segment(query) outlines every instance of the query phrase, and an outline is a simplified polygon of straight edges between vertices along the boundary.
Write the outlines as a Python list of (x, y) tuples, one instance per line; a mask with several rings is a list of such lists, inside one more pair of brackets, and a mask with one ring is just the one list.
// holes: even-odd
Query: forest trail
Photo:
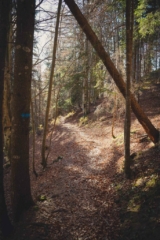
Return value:
[[(106, 121), (97, 121), (86, 126), (80, 126), (70, 121), (64, 121), (62, 117), (60, 123), (56, 128), (52, 137), (52, 141), (47, 169), (44, 171), (39, 167), (37, 168), (39, 176), (36, 182), (32, 175), (32, 191), (36, 193), (36, 198), (40, 196), (45, 196), (45, 202), (37, 201), (38, 210), (32, 217), (33, 224), (41, 223), (41, 231), (44, 235), (44, 239), (84, 240), (105, 239), (111, 240), (118, 239), (120, 225), (119, 218), (119, 212), (117, 204), (119, 198), (116, 190), (118, 175), (121, 174), (123, 157), (123, 121), (116, 121), (115, 135), (118, 137), (114, 140), (111, 135), (112, 119), (106, 119)], [(40, 159), (38, 150), (36, 159)], [(136, 127), (140, 124), (135, 122)], [(134, 146), (138, 144), (133, 142)], [(48, 229), (46, 234), (45, 228)], [(35, 166), (39, 166), (38, 162)], [(47, 136), (49, 140), (50, 135)], [(38, 231), (38, 237), (40, 237)], [(37, 145), (39, 145), (37, 140)]]
[(93, 129), (89, 127), (87, 128), (79, 127), (79, 126), (72, 123), (63, 123), (63, 128), (65, 128), (68, 133), (73, 137), (76, 145), (77, 145), (84, 150), (81, 151), (86, 153), (85, 154), (88, 160), (87, 164), (91, 167), (89, 168), (98, 169), (100, 164), (105, 161), (105, 163), (110, 160), (108, 160), (109, 153), (112, 143), (112, 138), (110, 141), (110, 138), (111, 126), (108, 126), (104, 129), (99, 129), (99, 131), (93, 131)]
[[(57, 126), (52, 138), (52, 145), (47, 167), (46, 171), (42, 171), (38, 163), (36, 164), (39, 176), (36, 182), (32, 174), (32, 191), (36, 193), (36, 197), (42, 195), (46, 197), (46, 202), (37, 201), (38, 209), (32, 217), (33, 226), (39, 222), (42, 224), (41, 229), (45, 234), (44, 229), (46, 225), (49, 229), (44, 239), (51, 239), (56, 240), (63, 239), (67, 240), (86, 239), (117, 239), (119, 225), (118, 216), (116, 209), (116, 202), (117, 194), (113, 187), (115, 175), (117, 170), (117, 160), (123, 156), (123, 148), (115, 145), (111, 137), (111, 123), (109, 119), (105, 124), (99, 122), (98, 123), (80, 127), (76, 124), (71, 122), (64, 122), (61, 118), (61, 123)], [(39, 159), (39, 152), (38, 150), (36, 159)], [(37, 140), (37, 148), (40, 147)]]
[[(155, 185), (151, 189), (143, 190), (143, 186), (149, 182), (149, 184), (156, 182), (159, 177), (159, 165), (160, 153), (159, 149), (155, 149), (149, 139), (140, 140), (144, 135), (144, 131), (136, 119), (132, 115), (131, 142), (131, 152), (139, 152), (139, 157), (135, 159), (132, 168), (134, 175), (132, 180), (126, 180), (123, 171), (123, 154), (124, 150), (123, 143), (123, 129), (124, 121), (123, 117), (116, 120), (115, 125), (114, 134), (117, 138), (113, 139), (111, 134), (112, 124), (112, 119), (106, 117), (104, 121), (99, 120), (90, 122), (86, 125), (79, 126), (77, 122), (69, 120), (64, 120), (63, 116), (53, 132), (47, 169), (43, 170), (41, 164), (41, 145), (42, 141), (41, 136), (37, 136), (36, 143), (35, 165), (39, 177), (36, 179), (32, 171), (32, 167), (30, 172), (31, 180), (32, 194), (36, 205), (25, 213), (21, 221), (17, 224), (17, 228), (15, 233), (11, 240), (126, 240), (130, 239), (137, 240), (144, 239), (153, 240), (159, 240), (159, 216), (160, 212), (159, 203), (159, 188)], [(148, 91), (141, 102), (150, 118), (159, 129), (159, 91), (157, 88), (157, 92)], [(9, 189), (10, 179), (10, 170), (6, 170), (5, 180), (6, 184), (6, 189)], [(31, 157), (30, 161), (32, 166), (32, 141), (31, 143), (30, 153)], [(48, 133), (47, 146), (51, 136), (51, 132)], [(150, 96), (155, 94), (154, 101), (150, 101)], [(6, 197), (10, 207), (9, 193)], [(154, 236), (152, 231), (154, 225)]]

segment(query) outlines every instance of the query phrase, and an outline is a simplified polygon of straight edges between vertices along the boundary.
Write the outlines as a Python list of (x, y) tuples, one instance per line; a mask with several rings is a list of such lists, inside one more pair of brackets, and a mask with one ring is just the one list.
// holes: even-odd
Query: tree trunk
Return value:
[(10, 2), (10, 0), (0, 0), (0, 230), (4, 236), (5, 236), (9, 235), (12, 229), (12, 227), (10, 221), (8, 217), (7, 209), (5, 201), (4, 191), (3, 174), (3, 120), (2, 122), (3, 116), (3, 98), (4, 78), (5, 60), (7, 45), (7, 36), (9, 25)]
[[(89, 41), (90, 41), (98, 55), (100, 57), (117, 86), (124, 97), (126, 97), (126, 85), (122, 77), (118, 71), (115, 67), (112, 61), (94, 32), (83, 15), (78, 7), (74, 1), (75, 0), (64, 0), (67, 5), (81, 27), (86, 35)], [(159, 139), (159, 132), (152, 124), (150, 120), (149, 120), (144, 112), (136, 100), (132, 92), (130, 96), (131, 100), (131, 106), (134, 113), (140, 123), (150, 138), (154, 143), (158, 143)]]
[(89, 84), (88, 80), (89, 70), (88, 59), (89, 55), (88, 48), (88, 40), (86, 37), (85, 42), (85, 56), (86, 54), (85, 62), (86, 60), (85, 66), (86, 64), (85, 69), (85, 75), (83, 81), (83, 92), (82, 103), (83, 115), (84, 117), (88, 115), (86, 114), (89, 114), (90, 111), (89, 106)]
[(35, 10), (35, 0), (17, 0), (17, 28), (16, 33), (15, 56), (15, 60), (14, 79), (13, 86), (12, 107), (12, 122), (11, 145), (11, 167), (12, 195), (12, 199), (13, 215), (15, 220), (18, 221), (20, 216), (22, 212), (33, 204), (31, 193), (30, 183), (29, 168), (29, 134), (30, 112), (31, 88), (32, 63), (33, 43), (34, 28)]
[(32, 148), (33, 146), (32, 155), (32, 164), (33, 172), (37, 179), (38, 175), (36, 171), (35, 164), (35, 117), (34, 112), (32, 98), (31, 100), (31, 115), (32, 129)]
[(124, 163), (125, 169), (125, 174), (127, 178), (130, 178), (131, 176), (130, 161), (130, 137), (131, 117), (131, 110), (130, 91), (131, 86), (132, 64), (132, 46), (133, 26), (133, 5), (132, 0), (126, 0), (126, 109), (125, 118), (124, 135), (125, 159), (125, 165)]
[(47, 163), (45, 153), (46, 148), (45, 144), (46, 142), (46, 138), (48, 127), (48, 121), (50, 106), (51, 101), (52, 85), (54, 73), (56, 57), (57, 42), (58, 36), (58, 32), (59, 24), (60, 14), (62, 2), (62, 0), (59, 0), (58, 10), (57, 15), (57, 19), (55, 31), (55, 35), (54, 39), (53, 50), (52, 61), (51, 70), (49, 82), (49, 86), (48, 95), (46, 111), (45, 118), (45, 122), (43, 135), (42, 146), (41, 152), (42, 158), (42, 165), (44, 169), (47, 165)]
[[(5, 159), (7, 163), (10, 163), (11, 161), (11, 148), (11, 110), (10, 104), (11, 96), (11, 85), (10, 87), (11, 79), (11, 69), (12, 55), (11, 57), (12, 49), (11, 43), (12, 39), (12, 24), (10, 24), (10, 28), (8, 31), (8, 45), (6, 53), (5, 73), (4, 80), (4, 84), (3, 103), (3, 129), (4, 143), (4, 147)], [(10, 20), (11, 18), (11, 12), (10, 14)]]
[[(89, 95), (89, 43), (87, 38), (85, 36), (84, 43), (85, 60), (85, 75), (83, 81), (83, 92), (82, 103), (83, 115), (84, 117), (88, 115), (86, 114), (89, 114), (90, 110)], [(89, 0), (87, 0), (86, 6), (84, 0), (83, 2), (83, 8), (87, 7), (85, 8), (87, 9), (86, 11), (86, 16), (89, 16), (89, 8), (88, 10), (89, 4)]]

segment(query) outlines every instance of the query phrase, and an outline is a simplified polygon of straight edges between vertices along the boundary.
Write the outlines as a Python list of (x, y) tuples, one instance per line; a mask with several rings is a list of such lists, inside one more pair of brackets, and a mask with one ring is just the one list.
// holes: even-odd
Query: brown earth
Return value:
[[(41, 166), (41, 145), (42, 141), (41, 136), (37, 136), (36, 143), (36, 152), (35, 159), (38, 176), (37, 180), (31, 169), (31, 176), (32, 194), (36, 205), (28, 210), (24, 215), (19, 223), (15, 225), (15, 234), (9, 239), (16, 240), (121, 240), (133, 239), (137, 240), (160, 239), (160, 181), (159, 177), (160, 173), (160, 151), (159, 147), (155, 147), (151, 141), (147, 138), (143, 129), (134, 116), (132, 116), (131, 139), (131, 153), (136, 153), (136, 157), (132, 161), (132, 180), (126, 180), (123, 171), (123, 154), (124, 150), (123, 141), (123, 130), (124, 120), (122, 116), (115, 121), (114, 133), (115, 138), (112, 137), (112, 119), (110, 115), (105, 115), (99, 119), (93, 121), (93, 113), (89, 115), (88, 125), (78, 126), (78, 120), (81, 115), (75, 115), (67, 119), (61, 117), (61, 121), (53, 132), (49, 158), (47, 167), (44, 172)], [(156, 128), (160, 129), (160, 85), (154, 85), (151, 87), (145, 88), (141, 97), (140, 103), (148, 116)], [(13, 217), (10, 208), (9, 185), (10, 169), (5, 169), (6, 195), (10, 217)], [(30, 151), (32, 159), (32, 142)], [(51, 131), (48, 135), (48, 142), (51, 135)]]

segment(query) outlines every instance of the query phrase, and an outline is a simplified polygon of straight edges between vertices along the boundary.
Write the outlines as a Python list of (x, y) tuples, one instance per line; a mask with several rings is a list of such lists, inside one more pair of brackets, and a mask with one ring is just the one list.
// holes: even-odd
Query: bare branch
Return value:
[(40, 3), (36, 5), (35, 10), (37, 8), (41, 5), (44, 0), (42, 0), (39, 2)]

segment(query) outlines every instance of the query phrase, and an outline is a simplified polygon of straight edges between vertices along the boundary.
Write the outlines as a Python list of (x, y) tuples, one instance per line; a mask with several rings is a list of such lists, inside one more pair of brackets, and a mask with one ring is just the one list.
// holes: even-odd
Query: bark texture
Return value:
[(6, 51), (7, 47), (7, 36), (9, 24), (10, 1), (11, 0), (0, 0), (0, 230), (4, 236), (5, 236), (9, 235), (12, 229), (8, 216), (7, 211), (5, 200), (4, 192), (3, 175), (3, 119), (3, 98), (4, 80), (5, 60)]
[(132, 47), (133, 27), (133, 5), (132, 0), (126, 0), (126, 110), (125, 119), (124, 134), (125, 158), (125, 173), (127, 178), (130, 178), (131, 174), (130, 163), (130, 137), (131, 119), (131, 110), (130, 91), (131, 86), (132, 66)]
[[(8, 42), (6, 54), (5, 65), (4, 85), (3, 96), (3, 125), (4, 147), (5, 159), (8, 164), (10, 164), (11, 158), (10, 160), (11, 154), (10, 155), (11, 148), (10, 150), (11, 144), (11, 110), (10, 106), (11, 94), (11, 87), (10, 82), (11, 84), (11, 71), (12, 57), (11, 52), (12, 54), (11, 40), (12, 42), (12, 24), (10, 24), (10, 26), (8, 29), (8, 39), (7, 37)], [(11, 12), (10, 14), (10, 22), (11, 20)]]
[[(116, 84), (118, 88), (124, 97), (125, 99), (126, 95), (126, 85), (122, 77), (114, 65), (114, 64), (107, 53), (96, 35), (89, 24), (84, 16), (74, 1), (75, 0), (64, 0), (67, 5), (77, 21), (81, 27), (97, 53), (97, 54), (103, 62), (106, 67), (106, 68)], [(140, 123), (150, 138), (154, 143), (158, 143), (159, 139), (159, 132), (153, 125), (146, 115), (141, 107), (136, 100), (133, 94), (131, 92), (130, 96), (131, 100), (131, 106), (134, 113)]]
[(31, 87), (32, 63), (33, 41), (34, 28), (35, 10), (35, 0), (17, 0), (17, 28), (16, 35), (15, 58), (14, 81), (13, 85), (12, 108), (12, 122), (11, 145), (11, 169), (12, 191), (12, 202), (14, 219), (17, 221), (23, 211), (33, 204), (31, 193), (30, 185), (29, 166), (29, 133), (30, 111)]

